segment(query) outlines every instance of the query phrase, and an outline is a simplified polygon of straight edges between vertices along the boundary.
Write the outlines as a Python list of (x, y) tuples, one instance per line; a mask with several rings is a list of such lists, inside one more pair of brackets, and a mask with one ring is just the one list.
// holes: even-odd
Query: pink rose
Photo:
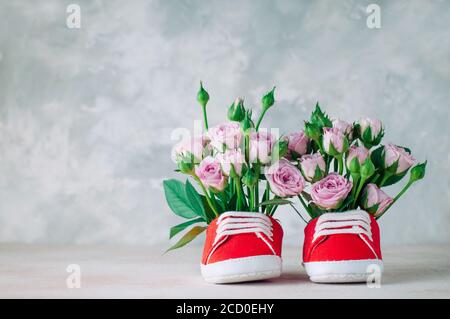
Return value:
[(235, 149), (239, 147), (241, 142), (242, 136), (242, 131), (239, 122), (225, 122), (219, 125), (209, 128), (208, 132), (208, 136), (211, 141), (211, 145), (217, 149), (222, 152), (225, 145), (229, 149)]
[(201, 137), (186, 138), (184, 139), (176, 145), (174, 151), (176, 156), (187, 156), (190, 154), (189, 153), (193, 155), (196, 162), (200, 162), (202, 160), (204, 152), (204, 148), (207, 142), (204, 138), (200, 136)]
[(202, 160), (198, 166), (196, 166), (195, 171), (196, 174), (201, 181), (205, 187), (214, 189), (218, 191), (222, 191), (225, 187), (227, 183), (227, 179), (223, 174), (221, 168), (220, 162), (216, 159), (210, 156), (208, 156)]
[(324, 160), (320, 153), (315, 153), (311, 155), (303, 155), (300, 160), (300, 168), (302, 173), (306, 180), (310, 182), (314, 180), (315, 175), (317, 167), (318, 167), (321, 173), (321, 178), (325, 173), (326, 165)]
[[(332, 155), (338, 155), (333, 153), (331, 146), (332, 145), (339, 155), (346, 151), (345, 146), (346, 148), (346, 140), (345, 142), (346, 137), (345, 136), (341, 130), (337, 128), (324, 128), (323, 141), (323, 146), (326, 153)], [(348, 141), (347, 144), (348, 146)]]
[(398, 164), (396, 174), (400, 174), (404, 172), (412, 166), (416, 161), (414, 157), (409, 154), (406, 150), (402, 148), (392, 144), (388, 144), (384, 146), (384, 157), (385, 167), (387, 168), (394, 164), (398, 159)]
[(249, 159), (251, 163), (258, 161), (263, 164), (269, 163), (271, 159), (271, 151), (275, 140), (274, 136), (270, 133), (262, 131), (254, 132), (250, 133)]
[(353, 159), (353, 158), (357, 157), (358, 159), (359, 164), (362, 165), (369, 156), (370, 154), (369, 150), (363, 146), (358, 146), (352, 145), (349, 149), (348, 155), (347, 156), (346, 163), (347, 167), (350, 167), (350, 164)]
[(221, 165), (223, 173), (228, 176), (229, 176), (231, 171), (231, 168), (233, 165), (235, 173), (239, 176), (241, 176), (242, 172), (242, 168), (245, 161), (245, 158), (240, 149), (236, 149), (238, 150), (227, 150), (223, 153), (218, 153), (216, 157), (219, 161)]
[(374, 184), (368, 184), (364, 191), (364, 197), (365, 199), (363, 205), (362, 205), (364, 209), (371, 213), (376, 217), (383, 213), (390, 206), (393, 201), (394, 200)]
[(352, 140), (353, 136), (353, 124), (351, 124), (345, 121), (338, 119), (336, 119), (332, 121), (332, 123), (333, 127), (338, 129), (339, 130), (350, 140)]
[(298, 168), (285, 159), (281, 159), (268, 168), (265, 174), (266, 178), (269, 183), (271, 191), (278, 196), (282, 197), (295, 196), (301, 193), (305, 185), (305, 182)]
[(305, 135), (303, 131), (292, 133), (291, 134), (287, 136), (288, 146), (289, 151), (294, 152), (298, 155), (302, 155), (306, 153), (309, 141), (309, 138)]
[(383, 128), (382, 123), (381, 121), (377, 119), (366, 118), (359, 120), (360, 132), (359, 131), (361, 137), (362, 137), (366, 129), (370, 127), (371, 131), (371, 140), (372, 140), (376, 139), (381, 132)]
[(337, 208), (348, 195), (352, 188), (352, 182), (344, 177), (336, 173), (331, 173), (321, 180), (313, 184), (311, 190), (311, 197), (313, 202), (319, 207), (326, 210), (333, 209)]

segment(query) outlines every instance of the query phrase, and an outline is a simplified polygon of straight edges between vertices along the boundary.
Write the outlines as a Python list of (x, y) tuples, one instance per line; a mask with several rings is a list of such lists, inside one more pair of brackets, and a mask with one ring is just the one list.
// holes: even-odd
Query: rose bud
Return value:
[(227, 180), (226, 176), (222, 172), (220, 162), (216, 159), (210, 156), (204, 158), (196, 168), (195, 166), (195, 173), (205, 187), (210, 188), (215, 191), (221, 191), (225, 188), (227, 184)]
[(288, 150), (292, 153), (298, 157), (306, 153), (308, 148), (309, 139), (305, 134), (303, 131), (298, 132), (292, 133), (287, 136), (288, 144)]
[(329, 128), (333, 127), (332, 123), (328, 116), (321, 110), (318, 101), (316, 104), (316, 107), (311, 116), (311, 123), (315, 124), (316, 125), (320, 128), (329, 127)]
[(268, 168), (265, 174), (266, 178), (269, 183), (270, 188), (273, 193), (278, 196), (282, 197), (295, 196), (301, 193), (305, 186), (305, 182), (301, 173), (298, 168), (285, 159), (281, 159)]
[(231, 149), (235, 149), (239, 147), (241, 142), (242, 136), (242, 131), (239, 122), (225, 122), (213, 127), (208, 130), (208, 136), (211, 142), (209, 143), (221, 152), (223, 152), (226, 148)]
[(417, 165), (412, 168), (410, 174), (410, 181), (413, 182), (417, 181), (424, 178), (426, 169), (427, 161), (424, 161), (426, 162)]
[(366, 186), (361, 201), (362, 208), (371, 214), (377, 217), (384, 213), (387, 208), (393, 203), (393, 199), (384, 192), (374, 184), (371, 183)]
[(322, 133), (320, 127), (315, 124), (309, 122), (305, 122), (305, 135), (312, 140), (317, 141), (320, 137)]
[(388, 144), (384, 146), (384, 168), (392, 174), (399, 175), (407, 171), (416, 161), (414, 157), (408, 152), (403, 148), (392, 144)]
[(228, 176), (235, 177), (242, 175), (243, 164), (245, 163), (245, 159), (240, 149), (235, 150), (227, 150), (223, 153), (218, 153), (216, 157), (219, 161), (221, 165), (223, 173)]
[(332, 121), (332, 123), (333, 127), (338, 129), (347, 137), (349, 141), (353, 140), (353, 125), (345, 121), (338, 119), (336, 119)]
[(258, 173), (252, 168), (249, 168), (245, 173), (242, 179), (243, 184), (249, 187), (255, 186), (258, 181), (258, 177), (259, 177)]
[(376, 169), (370, 157), (367, 157), (363, 164), (362, 164), (360, 168), (360, 172), (362, 180), (366, 180), (374, 174)]
[(303, 155), (300, 159), (300, 168), (303, 175), (306, 180), (310, 182), (315, 182), (323, 178), (325, 174), (326, 166), (325, 162), (323, 158), (320, 153), (315, 153), (311, 155)]
[(174, 152), (178, 162), (178, 157), (188, 156), (192, 154), (195, 163), (198, 163), (203, 159), (204, 149), (207, 143), (206, 138), (199, 136), (200, 137), (186, 138), (179, 142), (174, 148)]
[(311, 196), (313, 203), (317, 205), (319, 208), (327, 210), (338, 208), (341, 204), (346, 198), (352, 189), (352, 182), (344, 177), (336, 173), (330, 173), (329, 175), (317, 182), (312, 185), (311, 192)]
[(274, 93), (275, 87), (273, 87), (273, 89), (267, 93), (262, 97), (262, 105), (263, 111), (267, 111), (274, 103), (275, 102)]
[(264, 164), (268, 164), (271, 160), (271, 154), (272, 148), (274, 144), (274, 136), (270, 133), (262, 131), (257, 132), (251, 132), (249, 138), (250, 136), (249, 143), (249, 159), (251, 163), (258, 162)]
[(254, 129), (254, 124), (251, 118), (252, 118), (252, 110), (246, 110), (244, 115), (244, 119), (241, 122), (242, 130), (246, 133), (248, 133), (253, 127)]
[(368, 149), (363, 146), (357, 146), (353, 145), (348, 149), (348, 154), (346, 160), (346, 165), (348, 169), (349, 169), (351, 165), (351, 161), (355, 158), (357, 158), (359, 165), (362, 165), (369, 156), (370, 154)]
[(344, 134), (340, 130), (336, 128), (324, 128), (323, 143), (324, 151), (328, 154), (332, 156), (337, 156), (341, 155), (346, 152), (349, 146), (348, 141)]
[(382, 122), (376, 119), (365, 118), (360, 120), (358, 124), (359, 128), (359, 137), (366, 147), (370, 148), (371, 147), (379, 144), (384, 134)]
[(201, 81), (200, 83), (200, 87), (199, 91), (197, 95), (197, 100), (202, 107), (205, 107), (209, 100), (209, 95), (207, 91), (203, 88), (203, 85)]
[(195, 161), (194, 157), (192, 153), (188, 153), (188, 154), (177, 157), (177, 160), (178, 168), (181, 173), (188, 174), (193, 174), (195, 165)]
[(354, 181), (360, 176), (360, 168), (361, 166), (359, 161), (357, 157), (353, 157), (349, 163), (347, 164), (347, 168), (350, 173), (351, 174)]
[(237, 121), (239, 122), (243, 120), (245, 116), (245, 109), (243, 103), (243, 99), (241, 98), (237, 98), (231, 106), (229, 107), (228, 112), (228, 119), (231, 121)]

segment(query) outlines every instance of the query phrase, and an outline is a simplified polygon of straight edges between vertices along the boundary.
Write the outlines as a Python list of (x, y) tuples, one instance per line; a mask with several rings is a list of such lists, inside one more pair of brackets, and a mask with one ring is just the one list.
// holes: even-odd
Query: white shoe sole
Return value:
[(374, 259), (368, 259), (366, 260), (329, 261), (323, 262), (309, 262), (303, 264), (311, 281), (319, 283), (342, 283), (365, 282), (369, 279), (375, 278), (375, 276), (381, 276), (383, 271), (383, 264), (382, 260)]
[(282, 262), (280, 256), (266, 255), (261, 256), (256, 256), (232, 259), (205, 265), (201, 264), (201, 273), (206, 282), (218, 284), (225, 283), (232, 283), (252, 281), (274, 278), (281, 276)]

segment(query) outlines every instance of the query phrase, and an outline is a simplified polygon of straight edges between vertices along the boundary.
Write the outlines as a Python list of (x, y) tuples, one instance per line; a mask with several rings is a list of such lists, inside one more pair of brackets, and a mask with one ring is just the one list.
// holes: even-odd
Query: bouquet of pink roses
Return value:
[[(309, 121), (305, 122), (303, 129), (285, 136), (280, 136), (259, 127), (265, 115), (274, 104), (274, 88), (262, 97), (260, 114), (255, 123), (251, 109), (245, 107), (243, 99), (237, 98), (228, 109), (228, 121), (212, 127), (208, 126), (206, 106), (210, 96), (201, 84), (198, 99), (203, 111), (204, 134), (184, 139), (174, 148), (179, 172), (188, 176), (185, 183), (173, 179), (164, 181), (164, 189), (168, 205), (175, 214), (189, 220), (170, 229), (170, 238), (191, 226), (189, 231), (169, 250), (184, 246), (207, 228), (210, 223), (221, 215), (230, 211), (259, 213), (272, 217), (280, 205), (289, 205), (307, 222), (293, 201), (298, 199), (311, 220), (325, 213), (350, 211), (359, 208), (379, 219), (413, 183), (424, 177), (426, 162), (417, 165), (408, 148), (392, 144), (380, 145), (385, 129), (380, 121), (367, 118), (354, 123), (330, 119), (317, 104)], [(388, 195), (381, 189), (400, 181), (409, 172), (409, 179), (401, 191), (394, 198)]]

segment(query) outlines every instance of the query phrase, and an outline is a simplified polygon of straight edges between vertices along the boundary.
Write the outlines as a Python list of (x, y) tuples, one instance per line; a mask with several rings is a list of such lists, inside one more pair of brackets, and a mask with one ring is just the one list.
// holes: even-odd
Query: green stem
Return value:
[(235, 185), (237, 193), (237, 197), (236, 210), (239, 211), (242, 209), (242, 189), (241, 187), (239, 178), (234, 178)]
[[(266, 182), (266, 186), (264, 194), (263, 201), (266, 201), (270, 199), (270, 187), (269, 182)], [(267, 214), (268, 210), (267, 212), (267, 206), (263, 206), (262, 209), (263, 214), (265, 211)]]
[(259, 204), (259, 181), (258, 181), (255, 186), (254, 191), (254, 202), (255, 200), (254, 206), (256, 207), (260, 207), (258, 206)]
[(248, 133), (245, 133), (244, 141), (244, 145), (245, 149), (244, 150), (245, 160), (248, 165), (248, 167), (250, 167), (249, 158), (249, 148), (250, 142)]
[(255, 130), (256, 129), (257, 132), (264, 116), (268, 109), (264, 109), (260, 115), (257, 122), (256, 126)]
[(344, 169), (343, 161), (343, 157), (341, 154), (338, 158), (337, 156), (338, 163), (339, 173), (339, 175), (343, 175), (343, 167)]
[(298, 210), (297, 210), (293, 204), (290, 204), (290, 205), (296, 212), (306, 224), (308, 224), (308, 220), (307, 222)]
[(302, 195), (298, 195), (298, 197), (301, 203), (307, 212), (310, 217), (313, 218), (312, 216), (309, 208), (302, 197), (300, 196)]
[(390, 205), (385, 209), (383, 213), (376, 217), (376, 221), (377, 220), (382, 217), (391, 206), (403, 195), (414, 182), (410, 180), (403, 188), (395, 197)]
[(392, 174), (386, 172), (383, 177), (380, 183), (380, 187), (382, 187), (387, 180), (388, 178), (392, 176)]
[(251, 212), (255, 211), (255, 205), (254, 207), (255, 199), (255, 193), (253, 187), (248, 187), (249, 195), (249, 209)]
[(215, 197), (215, 196), (210, 190), (210, 195), (209, 193), (211, 201), (217, 209), (218, 206), (220, 206), (224, 211), (226, 207), (222, 205), (220, 205)]
[(203, 115), (205, 129), (208, 130), (209, 127), (208, 126), (207, 114), (206, 109), (206, 105), (202, 105)]
[(217, 218), (219, 215), (219, 214), (216, 208), (212, 203), (210, 198), (209, 197), (208, 193), (205, 187), (201, 181), (198, 177), (194, 175), (194, 178), (198, 183), (202, 189), (202, 191), (203, 191), (208, 204), (213, 212)]
[(228, 203), (227, 201), (227, 197), (225, 193), (226, 192), (219, 192), (218, 195), (221, 200), (226, 207)]
[(356, 208), (356, 202), (355, 193), (358, 186), (359, 178), (360, 180), (360, 175), (358, 174), (353, 174), (351, 175), (352, 177), (353, 184), (352, 188), (351, 195), (353, 199), (353, 201), (351, 205), (354, 208)]
[(362, 177), (361, 177), (359, 181), (359, 185), (354, 198), (355, 207), (358, 202), (357, 200), (359, 195), (366, 180), (366, 178)]
[(269, 216), (273, 216), (279, 205), (272, 205), (270, 211)]
[(259, 180), (260, 170), (260, 166), (257, 164), (255, 168), (256, 172), (256, 173), (258, 177), (257, 181), (254, 187), (254, 198), (255, 202), (254, 203), (254, 207), (258, 208), (259, 206)]
[(395, 197), (393, 200), (392, 204), (396, 202), (408, 189), (413, 183), (414, 182), (410, 180), (403, 188)]

